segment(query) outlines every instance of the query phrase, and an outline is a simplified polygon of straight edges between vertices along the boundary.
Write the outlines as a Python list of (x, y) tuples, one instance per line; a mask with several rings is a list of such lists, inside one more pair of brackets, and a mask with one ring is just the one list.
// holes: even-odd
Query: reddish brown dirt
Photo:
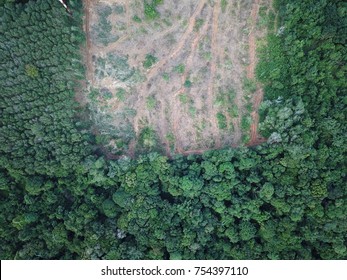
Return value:
[[(252, 24), (251, 30), (249, 36), (249, 55), (250, 63), (247, 69), (247, 79), (255, 79), (255, 67), (257, 62), (256, 49), (256, 26), (258, 15), (259, 10), (260, 0), (255, 0), (255, 2), (253, 5), (251, 14)], [(250, 133), (250, 140), (247, 146), (251, 146), (258, 145), (266, 141), (267, 140), (262, 137), (258, 134), (259, 113), (258, 112), (260, 104), (263, 99), (263, 90), (258, 83), (257, 89), (253, 97), (253, 110), (251, 114), (252, 120), (251, 128)]]

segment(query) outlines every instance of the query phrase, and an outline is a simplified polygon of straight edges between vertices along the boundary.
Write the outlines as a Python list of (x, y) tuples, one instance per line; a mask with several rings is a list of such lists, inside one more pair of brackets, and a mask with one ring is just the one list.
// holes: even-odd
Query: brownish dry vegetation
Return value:
[(109, 155), (132, 155), (143, 150), (162, 150), (168, 155), (179, 153), (184, 154), (199, 153), (209, 149), (217, 149), (230, 146), (249, 145), (259, 144), (262, 140), (257, 134), (258, 110), (263, 94), (254, 77), (257, 43), (266, 35), (266, 30), (258, 25), (260, 7), (265, 13), (270, 9), (268, 1), (254, 0), (237, 1), (203, 0), (181, 0), (165, 1), (156, 8), (160, 16), (153, 20), (145, 19), (143, 0), (116, 1), (112, 0), (85, 1), (85, 29), (87, 36), (87, 45), (86, 56), (88, 89), (86, 93), (93, 122), (101, 143), (110, 151)]

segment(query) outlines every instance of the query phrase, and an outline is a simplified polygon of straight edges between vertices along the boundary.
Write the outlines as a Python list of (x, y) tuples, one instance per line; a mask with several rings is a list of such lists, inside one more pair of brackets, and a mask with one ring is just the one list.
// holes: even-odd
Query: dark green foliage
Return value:
[(163, 0), (152, 0), (151, 2), (148, 0), (144, 0), (144, 10), (145, 18), (148, 20), (153, 20), (159, 18), (160, 15), (156, 8), (159, 4), (163, 3)]
[(85, 38), (80, 31), (80, 23), (77, 13), (74, 19), (67, 14), (58, 1), (53, 1), (50, 5), (45, 1), (37, 1), (26, 4), (26, 10), (19, 5), (12, 9), (0, 8), (0, 13), (3, 18), (0, 28), (0, 54), (1, 58), (0, 83), (0, 165), (7, 168), (15, 176), (38, 173), (38, 174), (62, 177), (73, 171), (88, 151), (84, 135), (80, 132), (74, 122), (75, 104), (73, 100), (74, 88), (78, 85), (77, 80), (83, 78), (84, 69), (80, 62), (79, 45)]
[(198, 32), (202, 26), (204, 22), (204, 20), (199, 18), (199, 19), (196, 20), (194, 27), (194, 31)]
[(141, 23), (142, 22), (141, 18), (140, 18), (136, 15), (133, 16), (133, 21), (138, 22), (136, 23)]
[(158, 60), (156, 57), (151, 54), (147, 54), (144, 62), (143, 63), (143, 67), (147, 69), (151, 68)]
[(185, 79), (184, 86), (184, 87), (189, 88), (192, 86), (192, 82), (188, 79), (186, 81)]

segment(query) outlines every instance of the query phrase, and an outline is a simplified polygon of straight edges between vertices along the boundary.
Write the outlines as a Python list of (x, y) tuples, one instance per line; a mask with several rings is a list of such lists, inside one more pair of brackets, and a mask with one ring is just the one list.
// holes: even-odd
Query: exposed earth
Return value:
[(157, 16), (151, 19), (146, 16), (143, 0), (131, 0), (127, 1), (107, 0), (93, 1), (85, 0), (85, 31), (87, 35), (86, 61), (87, 69), (87, 84), (86, 97), (78, 99), (87, 101), (98, 142), (110, 158), (122, 155), (134, 156), (137, 152), (156, 150), (165, 152), (166, 155), (200, 153), (206, 150), (243, 145), (256, 145), (265, 141), (257, 134), (258, 118), (258, 109), (263, 97), (263, 91), (255, 79), (255, 68), (257, 60), (257, 44), (265, 39), (266, 28), (262, 22), (271, 8), (271, 1), (263, 0), (226, 1), (222, 0), (180, 0), (164, 1), (156, 7)]

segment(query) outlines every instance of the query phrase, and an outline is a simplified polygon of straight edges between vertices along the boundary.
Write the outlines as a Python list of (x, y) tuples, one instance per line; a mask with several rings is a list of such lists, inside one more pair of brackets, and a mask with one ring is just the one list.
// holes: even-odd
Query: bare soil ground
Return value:
[[(243, 84), (244, 78), (253, 79), (256, 62), (256, 40), (264, 36), (266, 30), (260, 31), (256, 29), (260, 0), (227, 1), (227, 5), (222, 7), (221, 0), (166, 0), (156, 8), (161, 16), (154, 20), (147, 20), (144, 15), (143, 0), (103, 0), (97, 1), (85, 0), (85, 31), (87, 35), (86, 62), (89, 95), (87, 97), (96, 129), (106, 140), (100, 140), (112, 154), (134, 156), (140, 145), (161, 147), (167, 155), (200, 153), (206, 150), (241, 145), (243, 135), (250, 134), (249, 146), (263, 142), (257, 133), (258, 111), (263, 93), (259, 85), (250, 99), (253, 105), (251, 113), (246, 110), (245, 90)], [(248, 114), (252, 117), (251, 132), (241, 130), (241, 118)], [(154, 132), (155, 137), (144, 140), (144, 131), (149, 128)], [(155, 59), (150, 67), (144, 63), (150, 54)]]

